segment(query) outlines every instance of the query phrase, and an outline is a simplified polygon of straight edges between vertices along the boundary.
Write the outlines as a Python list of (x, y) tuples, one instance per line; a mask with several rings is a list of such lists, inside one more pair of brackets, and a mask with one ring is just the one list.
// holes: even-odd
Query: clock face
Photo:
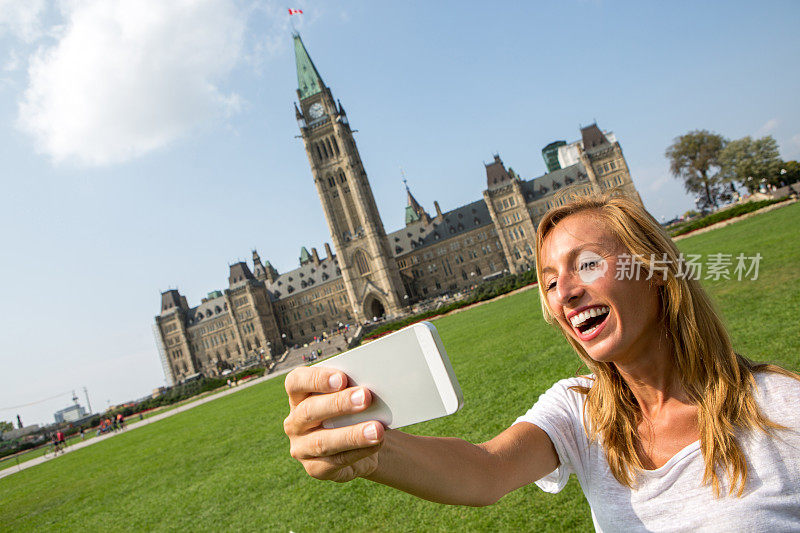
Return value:
[(322, 105), (319, 103), (314, 103), (309, 109), (309, 114), (312, 119), (318, 119), (323, 115), (324, 111)]

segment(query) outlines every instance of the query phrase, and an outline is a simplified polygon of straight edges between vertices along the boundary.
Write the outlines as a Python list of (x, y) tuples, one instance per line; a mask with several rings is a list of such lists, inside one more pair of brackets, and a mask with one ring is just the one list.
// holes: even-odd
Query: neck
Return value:
[(647, 418), (654, 418), (665, 405), (673, 401), (688, 403), (688, 399), (677, 375), (673, 357), (671, 344), (663, 332), (659, 332), (634, 350), (635, 354), (626, 361), (614, 363), (620, 374), (631, 390), (639, 405), (643, 415)]

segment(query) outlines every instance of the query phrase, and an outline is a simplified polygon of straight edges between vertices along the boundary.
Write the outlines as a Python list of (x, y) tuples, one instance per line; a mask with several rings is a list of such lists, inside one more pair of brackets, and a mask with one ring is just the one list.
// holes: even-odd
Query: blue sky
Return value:
[(286, 6), (305, 10), (295, 22), (320, 73), (347, 109), (387, 232), (402, 226), (405, 198), (399, 167), (403, 167), (415, 197), (430, 211), (436, 199), (445, 211), (481, 197), (485, 179), (483, 165), (496, 152), (525, 179), (544, 173), (540, 149), (554, 139), (577, 140), (580, 126), (594, 122), (617, 135), (646, 206), (658, 217), (674, 217), (693, 205), (670, 174), (663, 153), (674, 137), (693, 129), (709, 129), (730, 137), (774, 135), (786, 160), (800, 157), (798, 2), (741, 3), (564, 1), (491, 4), (464, 2), (296, 2), (289, 6), (266, 1), (222, 0), (161, 2), (110, 0), (62, 2), (0, 0), (0, 159), (3, 196), (0, 274), (5, 312), (2, 319), (0, 421), (21, 413), (25, 423), (50, 422), (54, 411), (69, 404), (69, 394), (25, 408), (7, 409), (87, 386), (94, 409), (144, 395), (164, 381), (151, 329), (161, 290), (177, 286), (194, 306), (206, 292), (225, 287), (229, 262), (249, 258), (253, 247), (281, 271), (295, 268), (301, 245), (321, 249), (329, 238), (294, 117), (296, 78)]

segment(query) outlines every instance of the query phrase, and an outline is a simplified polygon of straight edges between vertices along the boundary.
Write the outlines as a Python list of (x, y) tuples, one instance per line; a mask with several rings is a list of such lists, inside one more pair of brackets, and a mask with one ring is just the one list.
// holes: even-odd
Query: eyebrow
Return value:
[[(575, 247), (569, 251), (568, 255), (571, 260), (581, 251), (585, 248), (589, 246), (594, 245), (604, 249), (605, 250), (609, 250), (603, 243), (595, 242), (587, 242)], [(546, 266), (542, 268), (542, 274), (552, 272), (556, 272), (555, 268), (551, 266)]]

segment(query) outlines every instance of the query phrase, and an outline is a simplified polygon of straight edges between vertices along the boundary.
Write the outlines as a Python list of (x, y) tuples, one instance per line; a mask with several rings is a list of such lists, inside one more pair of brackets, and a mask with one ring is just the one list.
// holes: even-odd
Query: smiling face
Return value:
[(618, 256), (630, 253), (608, 228), (606, 222), (597, 214), (585, 211), (565, 217), (545, 236), (540, 252), (542, 271), (541, 282), (548, 307), (563, 330), (581, 346), (592, 359), (599, 362), (632, 363), (651, 352), (662, 335), (659, 313), (660, 304), (657, 288), (643, 275), (638, 279), (616, 279)]

